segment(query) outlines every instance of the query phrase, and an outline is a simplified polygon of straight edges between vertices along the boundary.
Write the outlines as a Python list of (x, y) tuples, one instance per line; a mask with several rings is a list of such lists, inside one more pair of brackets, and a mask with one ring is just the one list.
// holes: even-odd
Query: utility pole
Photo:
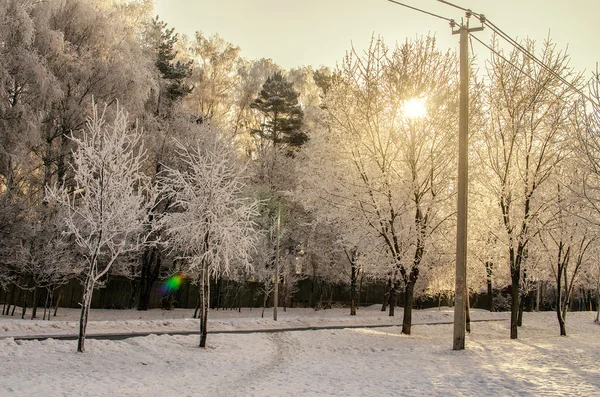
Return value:
[(280, 250), (280, 221), (281, 215), (280, 200), (278, 197), (277, 204), (277, 210), (276, 237), (276, 252), (275, 267), (274, 290), (274, 304), (273, 317), (274, 321), (277, 321), (278, 296), (279, 290), (279, 272)]
[[(483, 30), (483, 26), (469, 29), (469, 19), (473, 13), (466, 11), (466, 23), (461, 23), (458, 30), (454, 30), (456, 24), (453, 20), (449, 23), (453, 29), (452, 34), (460, 34), (460, 87), (459, 120), (458, 178), (457, 219), (456, 268), (453, 350), (463, 350), (465, 346), (465, 338), (467, 293), (466, 277), (467, 265), (467, 221), (468, 199), (468, 126), (469, 86), (469, 72), (468, 43), (469, 33)], [(480, 21), (485, 21), (484, 16), (480, 15)]]

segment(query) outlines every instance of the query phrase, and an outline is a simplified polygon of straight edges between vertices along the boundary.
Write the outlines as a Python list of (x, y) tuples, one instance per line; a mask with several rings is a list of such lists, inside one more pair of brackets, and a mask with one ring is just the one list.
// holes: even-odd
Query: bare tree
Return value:
[[(335, 72), (325, 100), (329, 127), (321, 144), (329, 149), (314, 148), (312, 163), (319, 170), (311, 174), (328, 180), (321, 187), (326, 201), (337, 201), (336, 205), (353, 209), (356, 221), (376, 235), (387, 249), (388, 263), (393, 263), (389, 273), (391, 316), (395, 305), (398, 288), (402, 285), (404, 292), (404, 315), (402, 332), (410, 335), (414, 291), (428, 243), (439, 225), (451, 216), (444, 204), (452, 195), (450, 183), (453, 178), (454, 155), (452, 149), (456, 99), (456, 63), (453, 53), (443, 53), (435, 48), (435, 38), (429, 38), (407, 42), (390, 52), (380, 39), (374, 39), (363, 57), (353, 49)], [(421, 107), (422, 114), (415, 113), (415, 107)], [(319, 161), (317, 154), (324, 156)]]
[[(574, 104), (574, 93), (557, 78), (557, 74), (572, 80), (576, 86), (580, 80), (568, 67), (568, 55), (563, 51), (558, 51), (550, 41), (545, 41), (541, 48), (541, 60), (549, 67), (543, 68), (515, 49), (504, 58), (494, 54), (486, 67), (489, 80), (488, 96), (489, 126), (483, 130), (485, 142), (482, 157), (492, 174), (488, 180), (488, 187), (498, 203), (505, 232), (503, 238), (508, 250), (508, 260), (511, 274), (512, 292), (510, 338), (516, 340), (523, 263), (531, 236), (536, 232), (531, 229), (532, 221), (547, 204), (540, 190), (552, 174), (556, 165), (565, 157), (565, 140), (569, 125), (569, 116)], [(535, 53), (535, 42), (527, 39), (522, 45), (531, 53)]]
[(66, 208), (66, 231), (81, 250), (84, 260), (82, 272), (85, 276), (83, 298), (81, 310), (77, 352), (83, 352), (89, 313), (94, 288), (101, 279), (106, 276), (116, 262), (128, 252), (136, 251), (146, 242), (142, 234), (144, 230), (145, 210), (147, 180), (141, 173), (141, 167), (145, 154), (139, 146), (142, 131), (129, 129), (126, 113), (118, 106), (113, 121), (109, 125), (105, 121), (106, 106), (101, 114), (98, 110), (98, 106), (93, 105), (93, 115), (88, 120), (80, 138), (70, 135), (76, 147), (73, 152), (72, 168), (75, 184), (73, 189), (63, 186), (47, 187), (47, 200), (56, 203)]
[(181, 257), (185, 260), (184, 272), (200, 279), (201, 295), (200, 347), (206, 347), (208, 313), (210, 298), (210, 278), (229, 274), (234, 267), (242, 267), (251, 270), (251, 251), (255, 248), (257, 235), (254, 225), (254, 219), (257, 215), (257, 202), (244, 196), (246, 186), (244, 178), (245, 167), (239, 164), (232, 142), (226, 139), (216, 130), (204, 126), (203, 131), (204, 142), (198, 137), (187, 145), (180, 143), (177, 150), (177, 154), (182, 164), (178, 169), (166, 167), (162, 177), (162, 182), (172, 202), (171, 212), (163, 218), (169, 235), (172, 237), (174, 251), (182, 253)]

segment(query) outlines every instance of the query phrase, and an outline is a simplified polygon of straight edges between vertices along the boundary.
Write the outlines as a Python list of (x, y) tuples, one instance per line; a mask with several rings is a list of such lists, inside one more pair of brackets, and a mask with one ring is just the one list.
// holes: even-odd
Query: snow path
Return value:
[[(473, 333), (467, 336), (467, 350), (451, 351), (452, 325), (424, 325), (413, 328), (413, 336), (400, 335), (400, 327), (372, 329), (343, 329), (296, 332), (208, 335), (208, 349), (198, 349), (199, 335), (153, 335), (117, 341), (86, 340), (86, 354), (76, 354), (76, 341), (16, 341), (11, 337), (0, 340), (0, 360), (3, 370), (0, 379), (0, 396), (104, 396), (108, 395), (133, 396), (400, 396), (600, 396), (600, 326), (593, 323), (593, 313), (569, 313), (567, 321), (568, 337), (559, 337), (555, 313), (525, 313), (524, 326), (519, 329), (519, 340), (510, 341), (507, 321), (473, 323)], [(309, 320), (315, 323), (343, 323), (345, 318), (322, 313)], [(446, 320), (445, 312), (423, 311), (420, 319)], [(126, 326), (123, 321), (112, 321), (113, 330)], [(235, 321), (219, 319), (234, 328), (240, 324)], [(286, 321), (297, 322), (290, 316)]]
[(260, 365), (256, 368), (245, 374), (236, 378), (230, 379), (210, 390), (209, 395), (214, 396), (245, 396), (260, 395), (264, 391), (270, 389), (265, 389), (264, 382), (268, 382), (278, 378), (282, 373), (292, 359), (295, 351), (294, 347), (298, 342), (293, 333), (287, 332), (264, 335), (271, 345), (272, 351), (268, 361)]
[[(290, 309), (279, 314), (279, 321), (275, 322), (270, 318), (271, 313), (267, 313), (265, 318), (260, 317), (261, 311), (244, 309), (240, 312), (226, 310), (210, 311), (208, 322), (209, 333), (214, 332), (270, 330), (293, 328), (304, 328), (364, 326), (392, 326), (400, 324), (402, 320), (402, 309), (397, 309), (395, 317), (389, 317), (386, 313), (379, 310), (379, 305), (359, 309), (357, 316), (349, 316), (349, 309), (333, 309), (317, 311), (310, 309)], [(163, 334), (167, 333), (188, 332), (195, 333), (199, 332), (199, 320), (191, 318), (193, 310), (179, 309), (167, 311), (156, 309), (147, 311), (91, 309), (87, 330), (88, 335), (118, 333), (126, 334), (147, 333)], [(77, 335), (78, 327), (79, 310), (61, 308), (57, 316), (50, 321), (22, 319), (17, 316), (0, 316), (0, 337), (47, 336), (58, 336)], [(445, 308), (440, 311), (433, 309), (413, 311), (413, 324), (452, 322), (453, 317), (453, 309)], [(508, 313), (492, 313), (482, 310), (472, 310), (472, 320), (508, 319)]]

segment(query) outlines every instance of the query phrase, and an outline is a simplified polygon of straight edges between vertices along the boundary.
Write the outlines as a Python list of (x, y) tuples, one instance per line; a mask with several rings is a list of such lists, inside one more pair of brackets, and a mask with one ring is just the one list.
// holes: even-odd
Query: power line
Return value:
[(598, 106), (595, 101), (577, 87), (576, 87), (570, 82), (547, 65), (528, 50), (509, 36), (503, 31), (490, 21), (486, 20), (484, 24), (518, 50), (552, 75), (560, 81), (589, 101), (594, 105)]
[[(439, 2), (471, 14), (479, 18), (482, 23), (505, 40), (511, 45), (521, 52), (564, 84), (590, 102), (596, 108), (600, 107), (598, 103), (571, 82), (570, 82), (547, 65), (519, 43), (513, 39), (501, 29), (488, 19), (482, 14), (474, 12), (471, 10), (444, 0), (436, 0)], [(478, 39), (475, 39), (499, 56), (502, 56), (493, 50)]]
[(415, 7), (406, 4), (393, 0), (387, 0), (390, 2), (410, 9), (429, 15), (446, 21), (449, 22), (453, 21), (452, 19), (435, 14)]
[(473, 39), (473, 38), (486, 48), (491, 52), (502, 59), (511, 66), (517, 70), (548, 92), (554, 95), (558, 99), (565, 103), (569, 103), (565, 99), (560, 96), (543, 85), (533, 77), (524, 71), (523, 70), (494, 49), (475, 36), (470, 33), (470, 38)]
[(447, 5), (458, 9), (471, 14), (477, 17), (478, 18), (480, 18), (482, 14), (477, 13), (472, 11), (472, 10), (456, 5), (444, 0), (437, 0), (437, 1)]

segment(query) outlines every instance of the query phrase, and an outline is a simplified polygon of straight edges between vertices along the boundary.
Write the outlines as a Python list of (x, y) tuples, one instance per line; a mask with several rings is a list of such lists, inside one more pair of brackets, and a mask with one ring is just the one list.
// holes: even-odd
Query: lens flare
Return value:
[(173, 292), (179, 289), (183, 280), (184, 276), (180, 274), (176, 274), (167, 279), (163, 284), (161, 288), (163, 294)]

